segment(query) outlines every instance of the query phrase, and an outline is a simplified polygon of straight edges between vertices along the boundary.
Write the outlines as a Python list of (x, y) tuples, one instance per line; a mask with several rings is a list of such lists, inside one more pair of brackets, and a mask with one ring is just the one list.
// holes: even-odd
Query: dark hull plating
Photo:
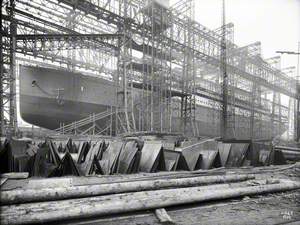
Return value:
[(45, 128), (51, 129), (55, 129), (59, 127), (61, 122), (66, 124), (87, 117), (93, 113), (99, 113), (106, 110), (112, 106), (115, 106), (115, 88), (112, 82), (92, 77), (88, 78), (79, 74), (72, 73), (65, 71), (46, 68), (31, 67), (25, 66), (20, 66), (20, 111), (22, 119), (31, 124)]
[[(116, 86), (111, 81), (61, 70), (45, 68), (25, 66), (20, 66), (20, 111), (22, 119), (31, 124), (45, 128), (51, 129), (55, 129), (59, 127), (61, 123), (67, 124), (84, 118), (89, 116), (93, 113), (99, 113), (116, 106), (117, 98)], [(198, 128), (198, 134), (206, 136), (219, 136), (219, 119), (220, 111), (203, 106), (197, 106), (196, 113), (196, 125)], [(249, 129), (237, 125), (250, 118), (236, 115), (235, 119), (236, 123), (235, 134), (237, 138), (245, 139), (249, 138)], [(175, 111), (179, 109), (175, 105), (179, 101), (173, 100), (174, 104), (172, 122), (172, 131), (177, 132), (182, 132), (181, 121), (179, 117), (180, 113)], [(262, 131), (259, 135), (263, 140), (271, 137), (272, 125), (267, 121), (261, 121), (262, 127)], [(133, 91), (135, 104), (141, 100), (141, 95), (140, 90), (137, 86)], [(275, 129), (275, 135), (285, 132), (284, 125), (280, 131), (279, 124)], [(101, 121), (104, 126), (107, 121)], [(168, 118), (164, 118), (163, 121), (167, 122)], [(165, 126), (162, 130), (169, 130)]]

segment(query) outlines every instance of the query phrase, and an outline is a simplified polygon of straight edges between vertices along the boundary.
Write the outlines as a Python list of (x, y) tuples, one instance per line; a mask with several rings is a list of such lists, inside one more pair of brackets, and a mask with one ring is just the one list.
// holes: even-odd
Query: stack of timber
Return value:
[(277, 145), (279, 146), (275, 146), (275, 149), (278, 150), (282, 151), (282, 152), (287, 160), (295, 161), (299, 161), (300, 159), (300, 148), (296, 147), (284, 146)]
[[(134, 174), (124, 175), (112, 175), (81, 177), (49, 178), (30, 178), (18, 180), (11, 180), (2, 185), (0, 213), (1, 217), (1, 224), (25, 224), (63, 222), (79, 222), (84, 219), (101, 218), (109, 216), (114, 218), (120, 215), (152, 210), (162, 220), (171, 220), (166, 211), (171, 207), (195, 205), (210, 201), (222, 202), (226, 199), (238, 199), (245, 196), (263, 195), (271, 193), (290, 191), (300, 189), (300, 182), (296, 180), (284, 179), (263, 179), (261, 172), (269, 176), (275, 168), (259, 167), (251, 169), (245, 167), (241, 169), (236, 168), (228, 169), (223, 168), (219, 169), (195, 171), (182, 171)], [(292, 167), (284, 165), (275, 167), (281, 170), (285, 170)], [(298, 163), (294, 164), (293, 168), (299, 167)]]

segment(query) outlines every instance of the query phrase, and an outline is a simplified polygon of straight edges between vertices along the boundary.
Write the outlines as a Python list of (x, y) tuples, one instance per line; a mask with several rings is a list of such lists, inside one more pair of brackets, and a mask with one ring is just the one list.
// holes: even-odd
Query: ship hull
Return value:
[(87, 117), (94, 113), (99, 113), (104, 111), (111, 107), (116, 105), (115, 90), (113, 83), (103, 79), (83, 76), (83, 75), (66, 71), (47, 68), (24, 66), (20, 66), (20, 113), (23, 120), (28, 123), (48, 129), (57, 129), (62, 123), (67, 124)]
[[(117, 90), (113, 82), (100, 78), (96, 78), (66, 71), (46, 68), (25, 66), (20, 66), (20, 111), (22, 119), (27, 122), (34, 125), (49, 129), (57, 129), (63, 124), (67, 124), (87, 117), (94, 113), (99, 113), (117, 106)], [(208, 107), (197, 105), (196, 110), (196, 119), (194, 129), (196, 128), (198, 135), (205, 136), (220, 136), (220, 111)], [(262, 139), (268, 139), (273, 136), (280, 135), (286, 130), (284, 124), (272, 126), (270, 121), (260, 121), (261, 126), (259, 136)], [(246, 121), (250, 121), (249, 117), (235, 115), (235, 133), (231, 134), (238, 139), (246, 139), (250, 137), (250, 129), (244, 125)], [(171, 124), (172, 132), (182, 132), (183, 130), (179, 107), (180, 103), (180, 99), (176, 98), (172, 101), (172, 108), (173, 115)], [(138, 110), (138, 104), (141, 104), (142, 96), (142, 92), (140, 88), (134, 88), (132, 93), (136, 108), (134, 113), (136, 121), (145, 121), (149, 113), (149, 107), (142, 112)], [(167, 113), (162, 113), (159, 119), (159, 115), (154, 117), (154, 130), (161, 131), (170, 131), (170, 119)], [(107, 121), (99, 121), (99, 127), (106, 127)], [(144, 132), (150, 125), (146, 123), (141, 125)], [(186, 131), (192, 131), (192, 127), (187, 127)], [(153, 110), (159, 112), (159, 106)], [(141, 127), (139, 123), (135, 127)]]
[(20, 105), (21, 111), (21, 115), (22, 119), (28, 123), (45, 128), (50, 129), (55, 129), (59, 127), (62, 123), (67, 124), (81, 119), (87, 117), (93, 113), (99, 113), (108, 109), (109, 107), (106, 105), (95, 104), (82, 102), (64, 100), (63, 106), (57, 104), (56, 99), (50, 98), (39, 97), (27, 95), (23, 95)]

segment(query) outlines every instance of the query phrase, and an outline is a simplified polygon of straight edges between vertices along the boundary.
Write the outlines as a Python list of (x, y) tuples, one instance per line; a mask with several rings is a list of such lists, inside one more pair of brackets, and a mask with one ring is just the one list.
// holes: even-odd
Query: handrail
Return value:
[[(110, 109), (106, 109), (108, 110), (95, 114), (91, 114), (87, 117), (77, 121), (71, 122), (70, 124), (64, 125), (60, 125), (60, 127), (54, 130), (57, 132), (66, 134), (72, 131), (75, 131), (76, 133), (76, 130), (83, 126), (85, 126), (91, 123), (94, 123), (99, 120), (112, 115), (115, 112)], [(118, 112), (120, 113), (124, 112), (124, 109), (119, 109)]]
[(55, 131), (60, 132), (62, 132), (67, 133), (73, 130), (77, 129), (90, 123), (92, 123), (96, 121), (104, 118), (112, 114), (113, 112), (110, 110), (106, 110), (106, 111), (98, 113), (99, 114), (92, 114), (85, 118), (81, 119), (82, 120), (72, 122), (69, 124), (58, 127), (60, 128), (55, 129)]

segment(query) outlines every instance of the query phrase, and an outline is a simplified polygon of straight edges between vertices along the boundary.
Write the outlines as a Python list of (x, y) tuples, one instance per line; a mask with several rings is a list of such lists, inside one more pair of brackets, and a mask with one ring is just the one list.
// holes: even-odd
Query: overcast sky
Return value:
[[(277, 55), (276, 51), (280, 50), (297, 51), (298, 43), (300, 40), (300, 0), (226, 0), (226, 23), (230, 22), (234, 23), (234, 38), (237, 45), (241, 46), (260, 41), (262, 46), (262, 53), (264, 58), (269, 58)], [(221, 8), (222, 0), (195, 0), (195, 19), (206, 27), (213, 29), (221, 26)], [(297, 66), (297, 56), (293, 56), (283, 55), (281, 58), (282, 68), (290, 66)]]

